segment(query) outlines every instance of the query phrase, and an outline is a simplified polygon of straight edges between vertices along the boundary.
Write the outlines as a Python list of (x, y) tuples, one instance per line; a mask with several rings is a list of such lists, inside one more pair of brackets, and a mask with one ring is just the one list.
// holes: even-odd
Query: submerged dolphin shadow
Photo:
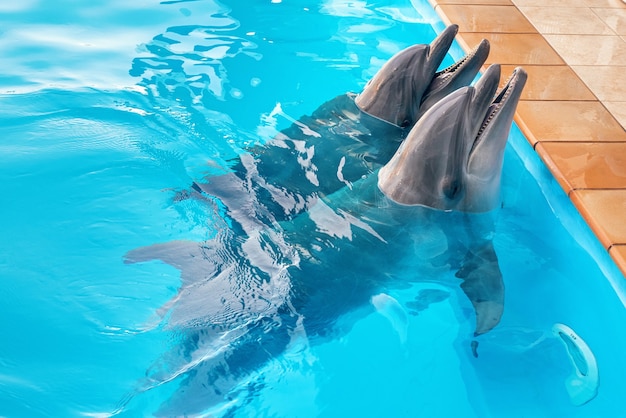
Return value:
[[(365, 173), (342, 184), (302, 192), (298, 187), (307, 182), (287, 174), (283, 190), (263, 170), (264, 158), (243, 157), (232, 175), (220, 176), (217, 187), (195, 184), (201, 192), (225, 205), (234, 228), (222, 230), (215, 239), (204, 243), (174, 242), (135, 249), (126, 255), (130, 263), (159, 259), (181, 270), (182, 285), (178, 295), (162, 309), (166, 326), (180, 333), (183, 342), (151, 369), (141, 392), (180, 377), (182, 385), (158, 413), (163, 415), (197, 413), (229, 400), (238, 384), (262, 365), (300, 341), (312, 342), (335, 335), (337, 320), (348, 312), (373, 310), (371, 299), (387, 289), (405, 287), (413, 281), (422, 281), (435, 271), (452, 271), (476, 311), (476, 335), (487, 332), (499, 323), (504, 301), (504, 286), (491, 240), (490, 211), (497, 205), (502, 156), (512, 118), (526, 76), (523, 70), (517, 69), (508, 83), (493, 100), (499, 80), (499, 66), (492, 66), (474, 87), (464, 87), (447, 93), (421, 115), (398, 150), (388, 151), (390, 160), (356, 170)], [(286, 197), (295, 190), (302, 193), (300, 200)], [(282, 149), (281, 138), (276, 141), (269, 150)], [(414, 270), (414, 277), (406, 277), (407, 265)], [(286, 200), (293, 203), (288, 210), (283, 204)], [(329, 154), (333, 143), (324, 144)], [(365, 104), (356, 98), (356, 106), (360, 106)], [(276, 206), (261, 204), (269, 200)]]

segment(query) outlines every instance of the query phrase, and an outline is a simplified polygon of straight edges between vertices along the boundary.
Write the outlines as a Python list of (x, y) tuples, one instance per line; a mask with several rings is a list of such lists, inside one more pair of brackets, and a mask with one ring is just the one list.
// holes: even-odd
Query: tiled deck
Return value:
[(491, 52), (487, 64), (497, 62), (503, 65), (503, 82), (515, 66), (522, 66), (528, 71), (529, 78), (516, 115), (516, 122), (626, 276), (626, 4), (620, 0), (429, 0), (445, 22), (459, 24), (458, 40), (467, 51), (484, 37), (491, 42)]

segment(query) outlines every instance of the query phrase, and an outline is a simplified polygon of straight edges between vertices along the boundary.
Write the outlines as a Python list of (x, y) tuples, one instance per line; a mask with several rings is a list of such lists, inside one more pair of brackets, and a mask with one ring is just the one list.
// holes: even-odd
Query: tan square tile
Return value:
[(535, 29), (515, 6), (511, 5), (507, 6), (497, 5), (439, 5), (440, 9), (450, 21), (459, 25), (459, 32), (488, 32), (511, 33), (536, 33)]
[(618, 35), (626, 35), (626, 5), (621, 8), (593, 8), (592, 11), (609, 27)]
[(548, 1), (544, 0), (512, 0), (515, 5), (519, 7), (526, 6), (535, 6), (556, 8), (567, 7), (588, 7), (585, 0), (552, 0)]
[(491, 45), (490, 54), (487, 60), (488, 64), (494, 63), (518, 65), (526, 65), (530, 64), (545, 65), (564, 65), (564, 61), (559, 56), (550, 46), (542, 36), (538, 34), (517, 34), (495, 33), (462, 32), (459, 36), (469, 45), (476, 45), (484, 38), (489, 40)]
[(626, 66), (572, 66), (573, 69), (582, 80), (601, 101), (626, 101)]
[(567, 63), (571, 65), (626, 65), (626, 42), (618, 36), (590, 35), (545, 35), (545, 37), (550, 44)]
[(559, 8), (549, 7), (528, 7), (524, 6), (519, 9), (528, 19), (541, 34), (591, 34), (612, 35), (616, 34), (589, 8), (563, 7)]
[(563, 187), (568, 193), (574, 189), (626, 189), (626, 142), (608, 143), (584, 143), (562, 142), (544, 142), (537, 145), (537, 151)]
[(600, 102), (592, 101), (520, 101), (517, 110), (519, 118), (533, 135), (529, 140), (534, 146), (536, 141), (577, 141), (582, 142), (605, 141), (621, 141), (626, 142), (626, 133), (619, 123), (617, 122)]
[(626, 7), (622, 0), (584, 0), (584, 2), (587, 6), (592, 7), (615, 8), (622, 8)]
[(511, 0), (435, 0), (439, 5), (448, 4), (472, 4), (493, 5), (511, 5), (513, 4)]
[[(571, 68), (565, 65), (556, 66), (548, 65), (524, 65), (523, 68), (528, 72), (528, 78), (522, 94), (522, 100), (572, 100), (583, 101), (598, 100)], [(500, 87), (506, 82), (508, 77), (516, 66), (514, 65), (503, 65)]]
[(626, 245), (615, 245), (611, 247), (609, 253), (617, 265), (626, 277)]
[(577, 190), (572, 192), (570, 196), (573, 202), (576, 206), (591, 228), (596, 234), (606, 249), (613, 244), (619, 244), (626, 243), (626, 190)]
[(616, 102), (604, 101), (603, 103), (608, 110), (622, 126), (626, 130), (626, 101), (620, 102)]

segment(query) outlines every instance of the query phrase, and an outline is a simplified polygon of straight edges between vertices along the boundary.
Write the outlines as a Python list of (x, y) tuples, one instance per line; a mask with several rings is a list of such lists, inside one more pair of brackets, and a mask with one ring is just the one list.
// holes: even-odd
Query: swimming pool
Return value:
[[(205, 241), (217, 237), (219, 226), (228, 229), (220, 208), (201, 200), (177, 198), (192, 183), (221, 172), (248, 145), (269, 139), (291, 123), (287, 118), (311, 113), (322, 103), (341, 93), (359, 90), (391, 54), (413, 43), (430, 41), (443, 26), (426, 2), (391, 2), (383, 5), (331, 0), (316, 5), (286, 1), (227, 5), (210, 1), (118, 2), (26, 2), (2, 8), (5, 70), (0, 79), (0, 139), (2, 214), (0, 218), (0, 310), (3, 315), (0, 331), (0, 416), (104, 416), (116, 412), (124, 416), (153, 415), (182, 392), (203, 390), (184, 380), (199, 367), (177, 374), (166, 368), (186, 358), (184, 337), (160, 323), (159, 309), (177, 294), (181, 272), (164, 263), (123, 264), (125, 253), (143, 246), (177, 240)], [(237, 384), (237, 396), (217, 414), (240, 416), (531, 416), (616, 417), (625, 409), (621, 388), (626, 347), (623, 279), (519, 132), (514, 129), (505, 158), (502, 207), (498, 212), (493, 240), (506, 286), (505, 312), (500, 326), (479, 338), (478, 358), (471, 353), (471, 307), (447, 275), (441, 280), (411, 280), (411, 286), (389, 288), (388, 294), (408, 308), (404, 335), (393, 322), (403, 314), (354, 310), (341, 317), (336, 334), (309, 344), (304, 337)], [(573, 406), (564, 382), (574, 370), (564, 346), (552, 333), (554, 323), (565, 323), (586, 341), (596, 357), (600, 374), (599, 394), (584, 406)], [(401, 277), (409, 263), (389, 272)], [(463, 54), (456, 46), (446, 64)]]

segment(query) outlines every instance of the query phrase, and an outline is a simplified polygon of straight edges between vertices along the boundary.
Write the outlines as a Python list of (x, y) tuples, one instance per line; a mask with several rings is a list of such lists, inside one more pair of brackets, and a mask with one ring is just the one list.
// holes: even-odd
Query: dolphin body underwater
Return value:
[[(366, 132), (354, 140), (375, 157), (355, 163), (354, 178), (337, 184), (323, 182), (319, 168), (317, 184), (288, 170), (282, 178), (266, 166), (263, 151), (294, 150), (299, 140), (278, 139), (268, 147), (261, 147), (258, 159), (244, 157), (233, 169), (233, 174), (216, 177), (219, 184), (193, 185), (228, 208), (226, 217), (215, 238), (202, 243), (178, 241), (134, 249), (125, 256), (128, 263), (160, 260), (181, 270), (182, 284), (177, 295), (160, 310), (165, 327), (180, 335), (180, 342), (149, 370), (141, 392), (179, 378), (180, 387), (156, 414), (165, 416), (202, 413), (237, 397), (243, 381), (268, 362), (300, 343), (310, 344), (345, 332), (339, 320), (354, 311), (365, 315), (389, 300), (385, 289), (406, 288), (437, 270), (453, 270), (476, 313), (475, 335), (483, 334), (497, 325), (503, 312), (504, 286), (495, 251), (491, 243), (489, 211), (498, 205), (503, 153), (514, 114), (527, 74), (519, 67), (496, 96), (501, 67), (493, 64), (473, 87), (457, 85), (471, 82), (473, 69), (452, 83), (449, 76), (435, 75), (435, 63), (429, 86), (421, 91), (422, 106), (403, 106), (402, 101), (420, 100), (420, 94), (405, 95), (392, 111), (374, 100), (381, 91), (399, 89), (386, 79), (393, 79), (389, 64), (406, 49), (388, 62), (354, 101), (358, 121), (344, 113), (333, 114), (338, 119), (348, 119), (350, 124), (365, 125)], [(448, 49), (457, 28), (447, 28), (425, 55), (444, 54), (438, 47), (445, 37)], [(282, 134), (304, 133), (319, 117), (315, 112), (310, 119), (305, 118)], [(316, 147), (315, 153), (340, 154), (346, 144)], [(373, 136), (381, 125), (384, 139), (375, 144), (361, 144), (362, 137)], [(431, 103), (423, 92), (442, 87), (445, 93)], [(401, 121), (413, 126), (406, 134), (397, 123)], [(407, 267), (415, 271), (414, 277), (406, 277)], [(311, 166), (299, 158), (298, 168)], [(268, 198), (278, 206), (260, 204)], [(477, 71), (484, 58), (472, 64)], [(315, 188), (297, 188), (310, 182)], [(309, 134), (304, 141), (320, 138)], [(360, 153), (349, 150), (349, 158)], [(391, 130), (391, 141), (384, 135)], [(292, 198), (297, 191), (302, 199)], [(286, 182), (281, 190), (278, 181)]]

